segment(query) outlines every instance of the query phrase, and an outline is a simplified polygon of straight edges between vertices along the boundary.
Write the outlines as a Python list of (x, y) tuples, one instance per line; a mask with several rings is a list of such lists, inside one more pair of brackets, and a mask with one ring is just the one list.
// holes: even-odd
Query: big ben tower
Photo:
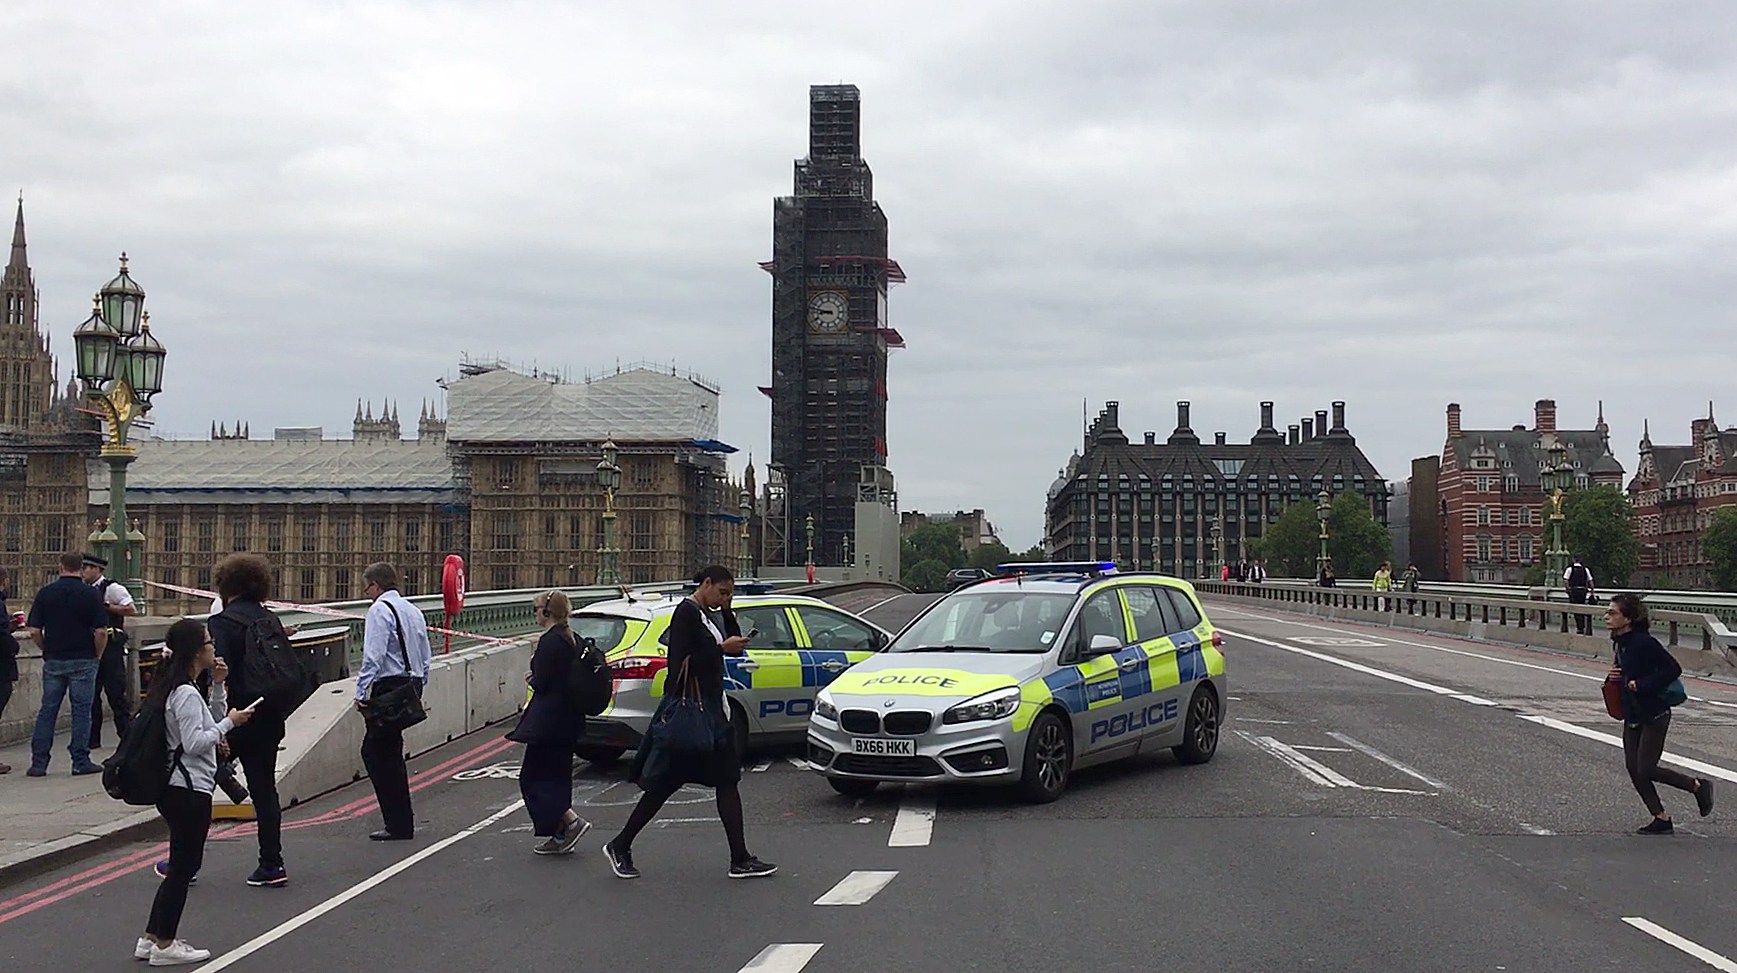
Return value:
[(887, 258), (887, 219), (873, 196), (873, 175), (861, 154), (861, 99), (855, 85), (811, 86), (808, 154), (794, 165), (794, 194), (774, 200), (773, 259), (762, 265), (772, 276), (772, 385), (764, 390), (772, 397), (772, 467), (783, 496), (768, 512), (766, 565), (803, 565), (812, 550), (813, 564), (849, 564), (859, 488), (868, 482), (887, 483), (887, 365), (890, 348), (902, 347), (902, 338), (887, 323), (887, 289), (906, 278), (896, 261)]

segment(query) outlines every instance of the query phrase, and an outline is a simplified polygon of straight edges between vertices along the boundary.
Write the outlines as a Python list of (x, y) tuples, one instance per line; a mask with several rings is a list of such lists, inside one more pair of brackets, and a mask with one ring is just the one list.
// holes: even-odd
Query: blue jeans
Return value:
[(68, 748), (75, 769), (90, 764), (88, 720), (94, 694), (99, 660), (93, 657), (85, 660), (43, 659), (43, 697), (32, 735), (32, 767), (46, 770), (49, 764), (56, 724), (63, 696), (69, 698), (74, 722)]

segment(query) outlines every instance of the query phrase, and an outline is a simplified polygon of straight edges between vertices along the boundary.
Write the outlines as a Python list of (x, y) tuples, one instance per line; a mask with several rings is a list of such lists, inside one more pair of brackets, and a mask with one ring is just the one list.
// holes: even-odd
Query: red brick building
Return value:
[(1711, 587), (1712, 579), (1700, 542), (1717, 508), (1737, 505), (1737, 428), (1719, 429), (1710, 402), (1707, 416), (1691, 422), (1691, 444), (1656, 446), (1651, 441), (1649, 427), (1642, 437), (1637, 471), (1627, 490), (1636, 515), (1635, 528), (1641, 547), (1640, 583), (1652, 584), (1666, 578), (1674, 585), (1694, 588)]
[[(1609, 429), (1600, 410), (1594, 429), (1566, 430), (1557, 428), (1555, 401), (1546, 399), (1535, 403), (1534, 423), (1498, 430), (1463, 429), (1459, 403), (1447, 406), (1447, 436), (1442, 452), (1434, 499), (1441, 516), (1442, 563), (1449, 581), (1520, 583), (1527, 567), (1543, 562), (1548, 543), (1547, 498), (1542, 479), (1552, 448), (1560, 443), (1574, 472), (1574, 485), (1581, 488), (1597, 485), (1622, 486), (1624, 470), (1609, 448)], [(1412, 502), (1415, 508), (1430, 501), (1414, 477)]]

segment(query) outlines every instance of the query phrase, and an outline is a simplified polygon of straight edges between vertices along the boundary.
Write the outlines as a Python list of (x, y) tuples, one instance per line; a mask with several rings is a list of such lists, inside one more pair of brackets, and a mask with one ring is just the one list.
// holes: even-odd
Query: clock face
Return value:
[(811, 330), (821, 333), (830, 334), (844, 333), (849, 323), (849, 305), (847, 295), (839, 291), (819, 291), (810, 296), (808, 317)]

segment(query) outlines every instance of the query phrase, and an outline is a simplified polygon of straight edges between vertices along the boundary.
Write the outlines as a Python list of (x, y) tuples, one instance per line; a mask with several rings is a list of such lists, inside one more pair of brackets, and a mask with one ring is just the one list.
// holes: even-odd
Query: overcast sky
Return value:
[(1193, 428), (1247, 441), (1264, 398), (1276, 401), (1281, 425), (1346, 399), (1351, 429), (1384, 476), (1403, 480), (1411, 458), (1440, 451), (1447, 402), (1462, 402), (1468, 428), (1530, 423), (1535, 398), (1555, 397), (1564, 426), (1590, 427), (1600, 398), (1629, 471), (1644, 416), (1658, 441), (1682, 442), (1711, 397), (1737, 420), (1730, 318), (1737, 301), (1737, 15), (1723, 2), (1256, 0), (819, 4), (618, 2), (95, 3), (10, 0), (0, 72), (0, 187), (22, 187), (45, 323), (70, 367), (70, 335), (125, 248), (170, 355), (155, 415), (159, 433), (203, 437), (213, 419), (347, 431), (357, 398), (396, 398), (406, 425), (463, 353), (583, 373), (643, 359), (678, 363), (722, 383), (723, 438), (765, 461), (769, 437), (770, 279), (771, 198), (791, 191), (791, 161), (805, 151), (808, 84), (850, 82), (863, 89), (863, 145), (908, 283), (892, 290), (889, 318), (910, 343), (890, 363), (890, 457), (905, 509), (984, 508), (1016, 550), (1039, 539), (1044, 492), (1080, 440), (1081, 408), (1118, 398), (1129, 435), (1173, 427), (1176, 399), (1193, 400)]

